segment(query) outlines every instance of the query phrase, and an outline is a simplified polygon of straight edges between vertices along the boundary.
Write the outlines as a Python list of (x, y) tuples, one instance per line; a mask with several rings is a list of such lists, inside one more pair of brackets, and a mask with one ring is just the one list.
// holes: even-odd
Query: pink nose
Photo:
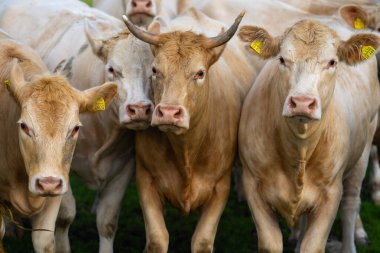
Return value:
[(152, 105), (149, 103), (139, 103), (135, 104), (130, 104), (126, 106), (126, 112), (130, 119), (136, 121), (141, 121), (150, 120), (150, 118), (152, 111)]
[(45, 177), (41, 178), (38, 178), (36, 181), (36, 189), (38, 193), (45, 194), (54, 194), (54, 195), (63, 193), (62, 192), (63, 184), (61, 179), (54, 177)]
[(317, 106), (317, 100), (314, 98), (303, 96), (293, 96), (295, 97), (290, 97), (289, 104), (290, 109), (295, 113), (299, 113), (310, 114), (316, 110)]
[(170, 124), (172, 123), (176, 123), (184, 119), (184, 112), (183, 108), (179, 106), (167, 105), (158, 105), (157, 107), (156, 116), (160, 121), (161, 122), (165, 124), (166, 123)]
[(134, 13), (150, 13), (152, 8), (152, 1), (150, 0), (132, 0), (132, 10), (130, 10)]

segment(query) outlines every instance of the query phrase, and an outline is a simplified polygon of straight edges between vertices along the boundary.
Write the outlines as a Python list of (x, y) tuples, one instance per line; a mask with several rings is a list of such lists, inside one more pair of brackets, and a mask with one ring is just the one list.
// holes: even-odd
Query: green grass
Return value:
[[(232, 189), (229, 200), (220, 222), (215, 244), (216, 253), (229, 253), (233, 252), (246, 253), (257, 252), (257, 238), (255, 229), (251, 219), (249, 210), (245, 202), (241, 203), (237, 202), (236, 192)], [(77, 201), (77, 216), (70, 230), (70, 237), (73, 253), (92, 253), (98, 251), (98, 239), (95, 221), (95, 215), (90, 212), (95, 193), (85, 187), (75, 175), (71, 178), (75, 196)], [(114, 246), (115, 252), (141, 253), (145, 244), (145, 236), (144, 225), (141, 210), (139, 206), (136, 188), (133, 181), (124, 197), (117, 234)], [(195, 213), (187, 217), (183, 217), (173, 208), (167, 204), (165, 218), (170, 236), (169, 252), (178, 253), (183, 253), (190, 252), (190, 245), (191, 237), (197, 221), (198, 213)], [(380, 208), (373, 205), (369, 198), (369, 188), (365, 183), (363, 190), (362, 218), (372, 243), (368, 246), (358, 246), (358, 253), (373, 253), (380, 252), (380, 242), (379, 238), (380, 230), (379, 216), (380, 212)], [(5, 238), (4, 243), (8, 253), (18, 253), (33, 252), (30, 236), (30, 232), (25, 232), (24, 239), (20, 240)], [(282, 226), (282, 230), (284, 235), (284, 252), (289, 253), (293, 252), (293, 246), (287, 244), (288, 229)], [(339, 237), (340, 233), (339, 217), (333, 229), (333, 234)]]

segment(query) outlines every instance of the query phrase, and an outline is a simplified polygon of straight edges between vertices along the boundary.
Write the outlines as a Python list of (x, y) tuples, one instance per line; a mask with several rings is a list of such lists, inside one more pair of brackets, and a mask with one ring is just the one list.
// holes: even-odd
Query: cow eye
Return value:
[(112, 74), (114, 74), (114, 72), (115, 72), (113, 67), (110, 66), (108, 69), (108, 72)]
[(78, 132), (80, 128), (80, 126), (78, 125), (76, 126), (72, 129), (71, 135), (70, 133), (70, 137), (74, 137)]
[(203, 70), (200, 70), (195, 74), (194, 79), (195, 80), (202, 80), (204, 78), (205, 74)]
[(285, 66), (285, 61), (283, 57), (281, 56), (280, 55), (279, 60), (281, 64), (281, 65)]
[(20, 125), (21, 130), (26, 134), (29, 136), (31, 136), (30, 133), (30, 131), (28, 127), (25, 123), (21, 122)]
[(335, 67), (334, 66), (338, 63), (333, 59), (329, 61), (327, 65), (327, 68)]
[(154, 67), (152, 67), (152, 72), (154, 76), (157, 75), (157, 69)]

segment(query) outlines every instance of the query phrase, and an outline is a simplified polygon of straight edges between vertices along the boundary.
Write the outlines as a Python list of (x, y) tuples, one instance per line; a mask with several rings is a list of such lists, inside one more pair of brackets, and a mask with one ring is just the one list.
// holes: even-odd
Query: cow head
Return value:
[(23, 72), (17, 61), (18, 60), (14, 60), (10, 75), (8, 87), (10, 92), (21, 108), (21, 115), (18, 121), (19, 133), (19, 143), (26, 170), (29, 180), (29, 191), (35, 194), (42, 195), (56, 195), (65, 193), (67, 191), (69, 176), (69, 171), (73, 154), (81, 124), (79, 118), (79, 112), (94, 112), (98, 110), (103, 110), (111, 101), (117, 92), (117, 88), (116, 84), (109, 83), (84, 91), (75, 90), (62, 76), (42, 76), (29, 82), (25, 80)]
[(160, 8), (161, 0), (124, 0), (124, 4), (126, 7), (125, 12), (129, 19), (135, 24), (139, 26), (147, 26), (151, 23), (153, 19), (158, 13)]
[(160, 26), (158, 22), (151, 25), (151, 32), (144, 31), (135, 26), (123, 15), (124, 20), (130, 31), (138, 38), (150, 44), (155, 57), (152, 68), (152, 88), (154, 96), (154, 102), (156, 106), (152, 116), (152, 126), (158, 126), (160, 130), (172, 132), (176, 134), (181, 134), (186, 132), (190, 127), (198, 122), (201, 118), (202, 113), (207, 106), (209, 87), (209, 83), (208, 70), (218, 59), (223, 51), (227, 42), (232, 38), (244, 14), (240, 14), (233, 25), (225, 32), (216, 37), (210, 38), (200, 35), (195, 34), (191, 31), (183, 32), (178, 31), (167, 33), (159, 34)]
[(343, 21), (352, 28), (357, 30), (368, 29), (375, 31), (380, 32), (380, 6), (361, 6), (355, 5), (349, 4), (351, 5), (345, 5), (340, 8), (338, 12)]
[(278, 83), (280, 97), (283, 104), (282, 115), (296, 122), (306, 123), (313, 120), (320, 120), (331, 100), (334, 90), (337, 70), (340, 64), (354, 65), (370, 57), (379, 46), (379, 39), (376, 35), (370, 34), (359, 34), (352, 36), (348, 41), (341, 41), (335, 32), (326, 26), (317, 21), (304, 20), (297, 23), (285, 32), (282, 36), (274, 38), (269, 35), (268, 32), (261, 28), (249, 26), (242, 27), (239, 33), (240, 39), (251, 44), (247, 47), (249, 51), (265, 59), (272, 57), (277, 57), (277, 65), (278, 79), (272, 81)]
[(105, 64), (105, 72), (106, 81), (116, 82), (119, 86), (119, 124), (133, 130), (144, 129), (150, 126), (151, 117), (153, 109), (153, 105), (150, 98), (150, 82), (151, 70), (150, 66), (153, 58), (149, 45), (137, 39), (126, 30), (120, 32), (115, 35), (108, 35), (104, 37), (106, 30), (110, 29), (107, 24), (87, 22), (85, 28), (86, 34), (93, 51)]

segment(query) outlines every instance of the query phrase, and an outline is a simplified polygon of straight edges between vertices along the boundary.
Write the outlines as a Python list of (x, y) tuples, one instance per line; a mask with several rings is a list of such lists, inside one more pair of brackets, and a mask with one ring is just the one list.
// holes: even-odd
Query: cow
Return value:
[[(0, 32), (0, 79), (2, 83), (0, 90), (0, 141), (2, 149), (0, 153), (0, 201), (2, 208), (26, 217), (31, 217), (33, 230), (32, 237), (35, 252), (55, 252), (54, 237), (55, 224), (62, 196), (69, 188), (69, 172), (74, 150), (82, 123), (79, 117), (79, 113), (100, 111), (108, 107), (117, 92), (117, 85), (113, 83), (108, 83), (84, 91), (80, 91), (72, 87), (62, 75), (51, 74), (36, 52), (25, 45), (9, 38), (7, 34)], [(1, 234), (3, 237), (4, 225), (1, 221)]]
[[(140, 203), (143, 213), (146, 232), (146, 252), (168, 252), (169, 235), (165, 225), (163, 210), (166, 200), (181, 212), (187, 214), (197, 209), (201, 210), (200, 218), (192, 238), (191, 252), (212, 252), (217, 226), (228, 197), (230, 187), (231, 167), (236, 154), (237, 142), (237, 130), (241, 105), (254, 77), (246, 61), (244, 54), (240, 54), (239, 47), (225, 45), (234, 34), (244, 14), (239, 15), (232, 26), (215, 37), (208, 37), (203, 35), (209, 26), (215, 27), (215, 20), (210, 19), (202, 13), (195, 10), (191, 10), (182, 16), (175, 19), (166, 26), (158, 22), (152, 23), (148, 33), (135, 26), (123, 15), (124, 20), (130, 31), (138, 38), (150, 44), (155, 58), (152, 65), (152, 89), (155, 107), (152, 117), (151, 128), (136, 133), (136, 180)], [(166, 32), (160, 33), (162, 29)]]
[[(300, 252), (324, 252), (327, 238), (340, 203), (343, 231), (343, 244), (340, 252), (356, 252), (354, 241), (354, 222), (360, 206), (360, 191), (365, 172), (372, 140), (377, 124), (377, 113), (380, 102), (380, 89), (376, 74), (376, 60), (370, 57), (379, 46), (379, 38), (373, 34), (360, 34), (351, 36), (347, 29), (339, 28), (339, 34), (317, 20), (301, 20), (277, 37), (272, 37), (265, 29), (253, 26), (242, 27), (239, 33), (240, 39), (252, 45), (250, 52), (262, 58), (275, 58), (267, 63), (258, 76), (243, 105), (239, 131), (239, 151), (243, 166), (243, 185), (258, 235), (260, 252), (282, 252), (282, 237), (276, 214), (283, 216), (289, 226), (293, 226), (303, 213), (307, 221), (297, 247)], [(346, 41), (341, 40), (342, 35)]]
[[(0, 7), (0, 27), (37, 50), (50, 70), (63, 72), (73, 85), (81, 90), (96, 86), (100, 83), (106, 81), (115, 81), (119, 86), (119, 93), (107, 112), (101, 112), (95, 115), (87, 114), (81, 116), (83, 126), (73, 158), (72, 169), (88, 187), (99, 192), (93, 208), (96, 212), (96, 220), (100, 241), (100, 252), (112, 252), (114, 239), (117, 227), (120, 204), (127, 186), (134, 172), (135, 165), (134, 152), (134, 134), (132, 130), (137, 129), (141, 130), (150, 126), (151, 116), (153, 105), (149, 96), (150, 90), (151, 63), (153, 58), (149, 45), (135, 38), (126, 28), (123, 22), (100, 11), (89, 7), (79, 1), (61, 1), (57, 0), (43, 1), (3, 1)], [(70, 252), (68, 233), (69, 227), (75, 216), (75, 202), (70, 189), (63, 199), (57, 223), (56, 235), (57, 249), (61, 252)]]
[(123, 14), (127, 15), (130, 20), (136, 25), (146, 27), (152, 22), (154, 17), (159, 15), (169, 19), (174, 18), (177, 14), (177, 1), (169, 0), (93, 0), (93, 6), (121, 20)]

